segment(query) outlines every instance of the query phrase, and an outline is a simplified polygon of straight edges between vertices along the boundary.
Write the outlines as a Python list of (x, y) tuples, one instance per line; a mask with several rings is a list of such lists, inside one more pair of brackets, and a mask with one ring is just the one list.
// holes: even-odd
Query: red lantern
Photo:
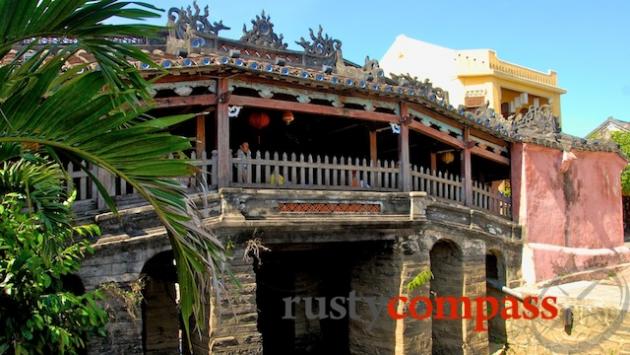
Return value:
[(250, 114), (249, 119), (249, 125), (258, 130), (260, 130), (268, 126), (270, 122), (270, 118), (269, 117), (266, 113), (262, 112), (254, 112)]
[(285, 123), (287, 125), (291, 124), (294, 120), (294, 114), (290, 111), (284, 111), (283, 114), (282, 119)]

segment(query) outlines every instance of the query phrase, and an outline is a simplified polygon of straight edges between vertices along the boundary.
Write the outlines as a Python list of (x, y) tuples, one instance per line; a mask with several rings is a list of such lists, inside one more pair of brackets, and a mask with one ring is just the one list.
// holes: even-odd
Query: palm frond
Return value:
[(19, 193), (27, 197), (27, 205), (30, 212), (37, 215), (37, 219), (43, 224), (46, 229), (52, 231), (70, 228), (71, 214), (70, 208), (64, 203), (67, 198), (65, 190), (61, 184), (66, 179), (61, 169), (55, 164), (47, 163), (43, 164), (33, 162), (23, 159), (12, 162), (4, 161), (0, 166), (0, 196), (10, 193)]
[[(200, 328), (206, 323), (203, 307), (207, 293), (205, 289), (210, 272), (223, 268), (223, 247), (216, 237), (203, 227), (183, 189), (173, 177), (192, 175), (196, 168), (186, 159), (168, 159), (168, 154), (181, 152), (191, 147), (189, 139), (166, 133), (169, 127), (192, 117), (188, 115), (146, 120), (146, 113), (150, 106), (139, 102), (148, 96), (147, 83), (129, 62), (131, 58), (152, 64), (149, 57), (137, 48), (130, 45), (114, 42), (112, 38), (120, 35), (144, 37), (154, 35), (161, 27), (141, 25), (105, 25), (104, 21), (114, 16), (132, 19), (141, 19), (158, 16), (155, 7), (140, 2), (111, 0), (0, 0), (0, 17), (10, 21), (0, 21), (0, 59), (7, 55), (12, 47), (24, 45), (23, 40), (48, 36), (76, 38), (79, 42), (73, 45), (29, 47), (34, 51), (28, 59), (23, 46), (14, 60), (0, 68), (0, 152), (9, 157), (16, 143), (37, 143), (55, 160), (57, 156), (76, 162), (85, 161), (123, 179), (153, 206), (158, 217), (167, 230), (174, 251), (181, 290), (181, 312), (186, 321), (193, 315)], [(98, 63), (99, 70), (83, 72), (79, 69), (62, 72), (67, 58), (82, 49), (88, 51)], [(109, 207), (115, 212), (117, 207), (96, 176), (92, 177)], [(90, 175), (90, 170), (83, 164), (82, 169)]]
[[(113, 41), (117, 37), (124, 36), (144, 38), (155, 37), (163, 28), (159, 26), (140, 24), (104, 24), (106, 20), (116, 17), (137, 20), (160, 17), (160, 9), (147, 3), (132, 1), (102, 0), (0, 0), (0, 17), (7, 20), (0, 21), (0, 58), (5, 57), (12, 48), (25, 46), (25, 41), (36, 40), (43, 37), (52, 37), (77, 39), (78, 43), (70, 45), (56, 45), (50, 44), (38, 46), (47, 53), (45, 57), (58, 55), (63, 58), (68, 58), (81, 49), (85, 50), (94, 57), (112, 89), (123, 95), (123, 99), (130, 100), (134, 97), (125, 91), (131, 90), (145, 100), (150, 97), (146, 91), (147, 84), (142, 77), (129, 62), (128, 58), (155, 66), (148, 55), (132, 45)], [(20, 62), (27, 51), (18, 51), (15, 61)], [(0, 81), (4, 75), (0, 71)]]

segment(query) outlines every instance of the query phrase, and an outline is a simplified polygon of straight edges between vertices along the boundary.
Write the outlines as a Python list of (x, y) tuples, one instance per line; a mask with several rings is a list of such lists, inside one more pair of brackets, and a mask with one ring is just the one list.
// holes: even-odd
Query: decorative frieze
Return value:
[(216, 93), (216, 80), (200, 80), (196, 81), (184, 81), (169, 83), (160, 83), (152, 84), (150, 91), (153, 97), (160, 91), (165, 90), (172, 90), (179, 96), (189, 96), (192, 92), (194, 88), (204, 88), (210, 93)]
[(337, 203), (315, 202), (278, 202), (278, 208), (279, 212), (284, 213), (318, 214), (352, 213), (374, 213), (376, 214), (381, 213), (382, 204), (374, 203)]

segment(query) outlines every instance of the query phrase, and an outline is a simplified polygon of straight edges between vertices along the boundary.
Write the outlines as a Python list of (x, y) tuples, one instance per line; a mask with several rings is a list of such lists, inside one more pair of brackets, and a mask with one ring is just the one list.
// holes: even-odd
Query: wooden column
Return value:
[(471, 156), (471, 146), (469, 138), (470, 132), (470, 128), (465, 127), (463, 136), (464, 144), (464, 149), (462, 150), (461, 165), (461, 176), (463, 177), (464, 203), (467, 206), (472, 206), (473, 202), (472, 183)]
[(400, 175), (399, 181), (400, 183), (400, 189), (403, 191), (411, 191), (412, 182), (411, 179), (410, 154), (409, 149), (409, 117), (407, 105), (404, 103), (400, 103), (400, 122), (399, 153)]
[(202, 155), (206, 150), (206, 127), (205, 129), (206, 115), (204, 114), (199, 114), (196, 118), (196, 143), (195, 148), (197, 159), (202, 159)]
[(227, 78), (222, 78), (218, 79), (217, 92), (216, 118), (217, 126), (217, 170), (218, 188), (230, 186), (232, 175), (230, 144), (230, 125), (228, 113), (228, 102), (229, 98), (228, 83)]
[(372, 129), (369, 133), (370, 153), (370, 158), (375, 166), (378, 158), (377, 149), (377, 131)]
[(437, 171), (437, 153), (432, 153), (434, 152), (430, 153), (430, 165), (431, 171)]

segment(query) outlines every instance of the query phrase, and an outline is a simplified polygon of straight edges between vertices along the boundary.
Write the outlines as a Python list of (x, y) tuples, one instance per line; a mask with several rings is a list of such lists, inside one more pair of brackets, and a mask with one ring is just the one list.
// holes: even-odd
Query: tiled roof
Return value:
[[(208, 8), (202, 15), (198, 6), (194, 3), (195, 10), (174, 8), (168, 11), (170, 28), (165, 41), (159, 40), (155, 43), (145, 39), (119, 38), (114, 40), (141, 46), (159, 67), (153, 67), (148, 63), (131, 63), (148, 76), (166, 71), (170, 73), (211, 73), (232, 72), (265, 77), (281, 81), (288, 81), (311, 88), (323, 88), (348, 94), (354, 92), (365, 95), (384, 96), (421, 104), (460, 123), (471, 126), (508, 141), (532, 142), (561, 149), (573, 148), (583, 150), (618, 151), (617, 145), (605, 142), (591, 141), (561, 133), (557, 127), (556, 118), (552, 117), (549, 110), (533, 108), (525, 115), (505, 118), (485, 106), (470, 113), (462, 107), (456, 108), (450, 105), (447, 92), (432, 85), (428, 80), (422, 81), (408, 75), (386, 77), (376, 61), (367, 58), (364, 67), (355, 66), (342, 58), (340, 41), (322, 34), (321, 26), (317, 35), (311, 30), (309, 40), (302, 39), (297, 43), (304, 48), (303, 52), (287, 50), (282, 35), (274, 34), (270, 16), (263, 14), (252, 21), (252, 29), (243, 28), (244, 33), (240, 40), (227, 39), (217, 36), (220, 30), (227, 28), (222, 22), (210, 23)], [(90, 69), (98, 69), (89, 53), (80, 51), (67, 60), (67, 67), (88, 63)], [(40, 39), (40, 44), (56, 43), (61, 44), (72, 40)], [(1, 65), (12, 60), (17, 52), (13, 51), (2, 59)]]

